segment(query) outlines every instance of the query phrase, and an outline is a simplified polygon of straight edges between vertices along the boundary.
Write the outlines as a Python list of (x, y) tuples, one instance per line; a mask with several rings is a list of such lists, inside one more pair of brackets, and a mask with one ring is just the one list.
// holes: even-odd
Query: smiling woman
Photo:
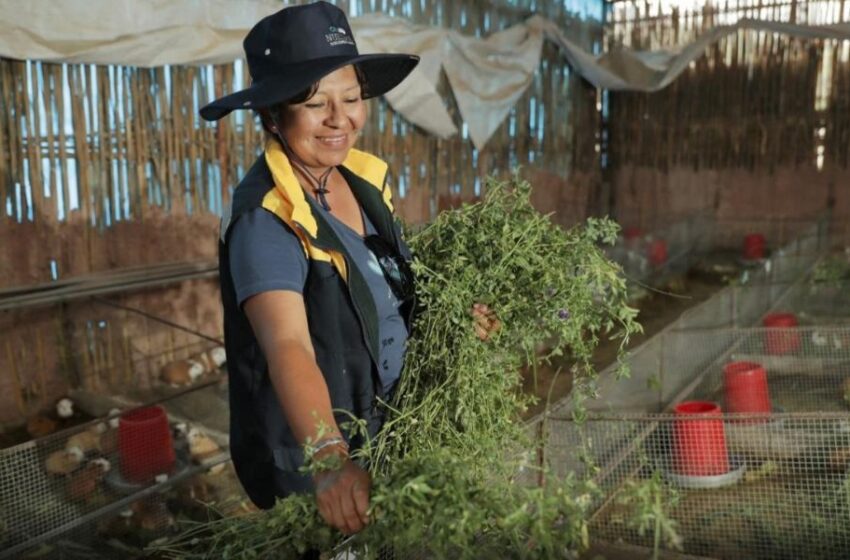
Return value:
[[(324, 521), (346, 534), (358, 532), (366, 525), (371, 480), (366, 467), (351, 460), (348, 452), (364, 442), (341, 431), (340, 424), (352, 416), (363, 421), (371, 435), (378, 433), (384, 414), (375, 404), (390, 394), (400, 376), (414, 303), (408, 251), (393, 215), (386, 162), (353, 148), (367, 117), (366, 98), (382, 94), (400, 83), (417, 64), (417, 56), (398, 54), (360, 55), (343, 11), (325, 2), (283, 9), (257, 23), (244, 41), (252, 85), (201, 108), (201, 116), (213, 121), (238, 108), (257, 111), (267, 134), (265, 151), (238, 185), (221, 229), (220, 264), (231, 403), (231, 452), (239, 479), (256, 505), (264, 509), (292, 493), (313, 492)], [(315, 460), (331, 459), (336, 468), (309, 476), (300, 472), (305, 444), (311, 444)]]
[[(405, 268), (410, 255), (394, 219), (385, 163), (381, 159), (353, 148), (367, 118), (366, 98), (382, 94), (400, 83), (417, 64), (417, 56), (398, 54), (360, 55), (344, 13), (325, 1), (284, 9), (260, 21), (243, 41), (253, 85), (215, 101), (200, 110), (203, 117), (213, 121), (236, 109), (255, 109), (267, 134), (265, 151), (238, 185), (221, 229), (220, 264), (231, 403), (231, 452), (239, 478), (252, 500), (261, 508), (273, 507), (275, 500), (294, 493), (314, 492), (321, 515), (332, 526), (349, 535), (364, 528), (371, 481), (365, 467), (349, 459), (348, 451), (363, 443), (340, 430), (340, 424), (349, 414), (364, 421), (372, 435), (378, 432), (384, 414), (374, 404), (392, 391), (400, 374), (413, 306), (412, 291), (393, 291), (385, 262)], [(316, 452), (315, 459), (334, 458), (339, 468), (310, 477), (298, 471), (304, 461), (302, 449), (309, 442)], [(381, 239), (382, 254), (376, 256), (365, 239)]]

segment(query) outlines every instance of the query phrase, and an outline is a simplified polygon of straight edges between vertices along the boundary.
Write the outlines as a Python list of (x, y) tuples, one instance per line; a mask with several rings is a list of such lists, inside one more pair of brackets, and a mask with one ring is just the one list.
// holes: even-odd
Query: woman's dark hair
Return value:
[[(306, 102), (316, 94), (319, 86), (319, 82), (315, 82), (308, 88), (297, 94), (289, 99), (278, 104), (267, 108), (273, 119), (277, 121), (280, 115), (287, 106)], [(366, 76), (362, 69), (355, 63), (354, 68), (357, 79), (361, 89), (361, 98), (365, 99), (369, 98)], [(272, 131), (269, 129), (268, 124), (265, 120), (261, 118), (261, 125), (267, 134), (273, 135)], [(255, 109), (255, 115), (259, 113)]]

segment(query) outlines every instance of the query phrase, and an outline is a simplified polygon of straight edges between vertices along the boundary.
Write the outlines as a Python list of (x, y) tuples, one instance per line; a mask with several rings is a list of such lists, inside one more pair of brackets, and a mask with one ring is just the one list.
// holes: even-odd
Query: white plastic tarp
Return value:
[[(350, 20), (361, 52), (406, 52), (420, 55), (422, 62), (407, 81), (386, 96), (392, 107), (410, 121), (437, 136), (448, 137), (457, 131), (436, 89), (441, 68), (445, 72), (475, 147), (482, 148), (529, 84), (539, 64), (543, 39), (557, 45), (573, 69), (598, 88), (616, 90), (656, 91), (668, 85), (713, 43), (742, 28), (807, 38), (850, 40), (850, 24), (808, 26), (744, 19), (733, 25), (716, 27), (678, 50), (646, 52), (618, 49), (596, 57), (573, 42), (550, 20), (537, 16), (485, 38), (470, 37), (451, 30), (420, 25), (381, 14), (371, 14)], [(230, 62), (242, 56), (241, 40), (256, 21), (282, 7), (277, 0), (47, 0), (0, 0), (0, 57), (58, 62), (108, 64), (149, 67), (170, 64), (205, 64)]]

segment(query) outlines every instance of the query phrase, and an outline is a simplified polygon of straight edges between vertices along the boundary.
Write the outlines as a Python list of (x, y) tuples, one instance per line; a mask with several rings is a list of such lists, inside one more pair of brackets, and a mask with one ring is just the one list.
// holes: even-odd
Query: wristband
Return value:
[(314, 456), (320, 451), (328, 447), (335, 445), (342, 445), (347, 453), (348, 449), (348, 445), (346, 441), (342, 438), (337, 436), (338, 437), (332, 437), (322, 440), (312, 447), (312, 455)]

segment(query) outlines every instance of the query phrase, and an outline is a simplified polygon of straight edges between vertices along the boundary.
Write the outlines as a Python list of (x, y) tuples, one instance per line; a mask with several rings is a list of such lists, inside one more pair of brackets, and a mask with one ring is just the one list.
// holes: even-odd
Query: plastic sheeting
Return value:
[[(84, 0), (0, 0), (0, 57), (55, 62), (109, 64), (149, 67), (171, 64), (209, 64), (230, 62), (242, 56), (242, 40), (255, 22), (281, 8), (280, 2), (272, 0)], [(448, 137), (458, 132), (437, 89), (440, 71), (444, 69), (474, 145), (481, 149), (528, 86), (539, 63), (543, 37), (542, 28), (520, 24), (481, 40), (446, 29), (413, 24), (408, 21), (379, 14), (370, 14), (350, 20), (361, 52), (405, 52), (417, 54), (422, 58), (421, 64), (405, 82), (386, 95), (388, 102), (409, 121), (439, 137)]]
[[(556, 44), (574, 70), (599, 89), (655, 91), (667, 86), (714, 42), (741, 29), (746, 29), (799, 36), (803, 38), (850, 40), (850, 24), (809, 26), (745, 19), (734, 25), (716, 27), (677, 51), (638, 51), (617, 49), (597, 57), (568, 39), (553, 21), (537, 16), (485, 38), (470, 37), (447, 29), (412, 24), (408, 21), (379, 14), (370, 14), (350, 20), (361, 52), (408, 52), (422, 56), (422, 63), (402, 85), (385, 95), (390, 104), (408, 120), (439, 137), (448, 137), (457, 131), (437, 90), (440, 69), (444, 69), (474, 145), (481, 150), (529, 84), (539, 64), (544, 39)], [(0, 0), (0, 57), (57, 62), (111, 64), (148, 67), (169, 64), (205, 64), (230, 62), (242, 56), (241, 40), (256, 21), (282, 7), (276, 0), (51, 0)]]

